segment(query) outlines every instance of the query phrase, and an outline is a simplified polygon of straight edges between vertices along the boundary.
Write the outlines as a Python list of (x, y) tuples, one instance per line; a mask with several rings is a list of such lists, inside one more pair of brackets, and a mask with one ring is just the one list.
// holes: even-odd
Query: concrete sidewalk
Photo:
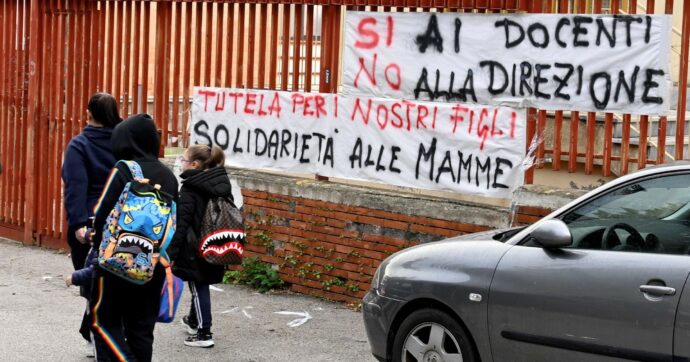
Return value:
[[(182, 344), (186, 335), (178, 320), (189, 309), (189, 294), (186, 288), (175, 323), (156, 325), (153, 361), (375, 361), (370, 352), (360, 313), (349, 310), (345, 306), (291, 293), (260, 294), (246, 287), (227, 285), (216, 285), (223, 291), (212, 291), (214, 348), (202, 349), (187, 347)], [(77, 332), (86, 301), (78, 296), (78, 287), (66, 288), (62, 277), (71, 271), (71, 263), (66, 254), (22, 245), (5, 239), (0, 239), (0, 346), (0, 359), (7, 361), (87, 361), (85, 343)], [(279, 311), (308, 312), (313, 318), (300, 326), (292, 328), (286, 324), (301, 317), (274, 313)]]

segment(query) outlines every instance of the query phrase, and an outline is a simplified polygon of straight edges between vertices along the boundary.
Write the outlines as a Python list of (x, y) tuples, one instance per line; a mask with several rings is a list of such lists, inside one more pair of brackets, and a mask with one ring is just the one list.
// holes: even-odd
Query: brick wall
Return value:
[(448, 237), (490, 229), (489, 225), (477, 225), (426, 217), (415, 216), (363, 207), (358, 207), (261, 191), (245, 189), (243, 191), (246, 219), (249, 232), (247, 251), (249, 256), (259, 256), (265, 261), (279, 266), (280, 277), (288, 283), (293, 291), (327, 298), (332, 300), (353, 303), (358, 303), (365, 294), (377, 266), (389, 255), (407, 247)]

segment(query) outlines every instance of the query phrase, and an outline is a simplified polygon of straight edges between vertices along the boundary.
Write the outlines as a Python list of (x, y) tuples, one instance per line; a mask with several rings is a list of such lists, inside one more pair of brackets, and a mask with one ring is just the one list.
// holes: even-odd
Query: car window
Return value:
[(609, 192), (573, 210), (561, 218), (567, 224), (573, 236), (572, 248), (623, 251), (648, 252), (675, 254), (688, 254), (690, 250), (690, 174), (676, 174), (647, 179), (630, 183)]

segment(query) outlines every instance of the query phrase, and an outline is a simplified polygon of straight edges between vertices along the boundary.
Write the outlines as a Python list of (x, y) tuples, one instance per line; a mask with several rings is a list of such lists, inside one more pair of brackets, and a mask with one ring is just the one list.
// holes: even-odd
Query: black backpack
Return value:
[(241, 211), (235, 205), (233, 201), (230, 197), (213, 197), (209, 199), (202, 221), (200, 230), (199, 251), (202, 258), (210, 264), (221, 265), (232, 265), (241, 264), (244, 251), (244, 244), (246, 239), (243, 216)]

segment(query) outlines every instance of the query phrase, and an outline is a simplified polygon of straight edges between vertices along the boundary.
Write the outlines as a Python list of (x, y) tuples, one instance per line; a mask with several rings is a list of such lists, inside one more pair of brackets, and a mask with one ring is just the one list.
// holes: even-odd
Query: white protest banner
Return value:
[(332, 177), (370, 181), (402, 186), (506, 198), (522, 183), (524, 175), (522, 164), (525, 153), (525, 111), (504, 107), (404, 101), (365, 97), (345, 97), (335, 94), (306, 93), (216, 88), (195, 88), (192, 109), (192, 143), (219, 145), (226, 152), (226, 165), (254, 169), (268, 169), (317, 174)]
[(639, 15), (508, 14), (403, 13), (347, 12), (346, 17), (344, 67), (344, 93), (401, 99), (487, 104), (559, 110), (598, 111), (664, 115), (670, 108), (671, 81), (669, 67), (671, 24), (669, 15)]

